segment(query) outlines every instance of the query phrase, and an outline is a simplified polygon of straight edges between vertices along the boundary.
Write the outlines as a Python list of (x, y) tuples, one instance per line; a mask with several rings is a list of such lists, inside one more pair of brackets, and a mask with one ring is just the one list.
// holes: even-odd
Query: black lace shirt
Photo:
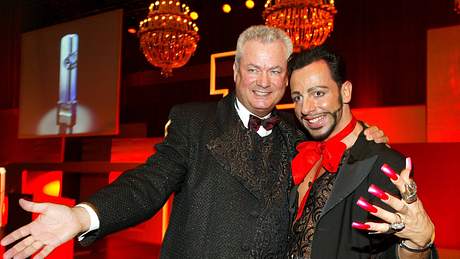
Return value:
[(318, 219), (319, 219), (322, 209), (326, 203), (332, 190), (337, 174), (332, 174), (328, 172), (325, 172), (314, 182), (307, 201), (306, 202), (302, 216), (294, 223), (291, 229), (291, 236), (288, 249), (288, 258), (310, 258), (311, 252), (311, 247), (313, 239), (315, 227)]

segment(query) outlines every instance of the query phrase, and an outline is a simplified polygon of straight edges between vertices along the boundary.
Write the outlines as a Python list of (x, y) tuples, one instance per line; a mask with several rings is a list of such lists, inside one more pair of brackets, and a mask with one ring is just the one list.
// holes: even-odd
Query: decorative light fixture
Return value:
[(252, 0), (246, 0), (245, 2), (245, 6), (249, 9), (253, 9), (255, 5), (254, 1)]
[(162, 69), (161, 74), (166, 77), (172, 75), (172, 69), (181, 67), (187, 63), (191, 56), (195, 52), (199, 39), (198, 28), (189, 16), (190, 9), (186, 4), (182, 4), (176, 0), (171, 0), (167, 1), (157, 1), (149, 6), (149, 12), (147, 18), (140, 22), (138, 35), (140, 39), (140, 46), (147, 60), (153, 65)]
[(198, 13), (194, 11), (195, 12), (191, 12), (190, 15), (191, 19), (192, 17), (192, 20), (197, 20), (199, 16), (198, 17)]
[(222, 9), (224, 13), (230, 13), (231, 9), (231, 8), (230, 4), (226, 3), (222, 5)]
[(314, 46), (319, 46), (326, 40), (333, 28), (334, 16), (337, 12), (334, 5), (334, 0), (267, 0), (265, 4), (265, 9), (263, 13), (265, 24), (282, 29), (291, 37), (294, 47), (294, 51), (298, 52), (302, 49), (307, 49)]
[(454, 11), (458, 14), (460, 14), (460, 0), (455, 0), (454, 3)]

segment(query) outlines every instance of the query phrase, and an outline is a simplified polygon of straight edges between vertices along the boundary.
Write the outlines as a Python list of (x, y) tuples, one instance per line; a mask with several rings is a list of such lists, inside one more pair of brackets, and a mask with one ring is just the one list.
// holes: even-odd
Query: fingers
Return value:
[[(402, 195), (404, 200), (407, 204), (412, 203), (417, 200), (416, 193), (416, 186), (414, 181), (410, 178), (410, 174), (412, 169), (412, 164), (411, 159), (409, 156), (406, 160), (406, 165), (399, 175), (387, 164), (383, 164), (381, 168), (382, 172), (389, 177), (391, 181)], [(405, 198), (404, 194), (409, 194), (405, 196), (414, 196)]]
[(365, 129), (364, 133), (366, 137), (366, 139), (370, 141), (371, 140), (375, 141), (377, 143), (387, 143), (389, 142), (389, 138), (386, 136), (385, 136), (384, 132), (375, 126), (372, 126), (366, 129)]
[(25, 200), (26, 199), (20, 199), (19, 202), (20, 206), (25, 210), (29, 212), (38, 213), (42, 213), (47, 209), (48, 205), (47, 203), (37, 203)]
[(385, 223), (369, 222), (364, 223), (370, 226), (369, 227), (368, 230), (372, 232), (369, 233), (377, 233), (381, 234), (387, 232), (389, 229), (389, 224)]
[[(399, 175), (387, 164), (383, 164), (381, 168), (381, 170), (384, 174), (388, 176), (392, 183), (396, 186), (400, 193), (402, 193), (404, 190), (404, 185), (405, 181), (402, 178), (403, 175)], [(402, 172), (407, 170), (408, 169), (404, 169)], [(404, 174), (407, 175), (407, 174), (408, 173)]]
[(44, 258), (50, 254), (56, 247), (48, 245), (44, 247), (38, 254), (34, 256), (34, 259), (40, 259)]
[[(31, 234), (31, 226), (32, 222), (12, 232), (3, 238), (0, 242), (1, 246), (6, 246), (19, 240)], [(31, 212), (37, 213), (41, 213), (46, 209), (48, 205), (44, 203), (37, 203), (31, 202), (20, 198), (19, 202), (20, 206), (25, 210)]]
[(19, 253), (18, 256), (25, 258), (27, 258), (39, 250), (43, 247), (43, 243), (37, 240), (34, 242), (29, 246)]
[[(377, 185), (371, 184), (368, 189), (368, 192), (375, 196), (388, 205), (394, 209), (396, 213), (388, 211), (378, 206), (371, 204), (361, 196), (356, 203), (356, 204), (373, 215), (379, 218), (383, 221), (382, 223), (376, 222), (364, 222), (366, 223), (354, 222), (351, 226), (355, 228), (367, 230), (372, 232), (369, 233), (380, 234), (385, 233), (392, 234), (398, 232), (390, 228), (390, 224), (394, 223), (403, 222), (403, 218), (402, 214), (408, 212), (408, 208), (405, 203), (400, 200), (400, 199), (389, 194), (380, 189)], [(387, 168), (384, 170), (388, 172), (386, 174), (395, 179), (396, 174)], [(394, 181), (400, 180), (399, 178)]]
[[(14, 231), (8, 235), (3, 238), (0, 242), (1, 246), (6, 246), (12, 243), (29, 235), (30, 235), (31, 231), (30, 231), (32, 222)], [(29, 212), (40, 213), (42, 213), (47, 208), (47, 204), (43, 203), (37, 203), (31, 202), (20, 198), (19, 202), (20, 206), (25, 210)]]
[(371, 204), (362, 197), (360, 197), (357, 202), (356, 204), (363, 209), (367, 211), (373, 215), (385, 221), (386, 222), (397, 222), (400, 220), (398, 215), (394, 213), (390, 212), (375, 205)]
[(404, 203), (398, 198), (390, 194), (385, 192), (382, 190), (377, 186), (373, 184), (371, 184), (368, 189), (368, 192), (372, 194), (391, 207), (397, 212), (402, 214), (406, 214), (408, 210), (408, 208), (405, 203)]
[(32, 244), (34, 241), (33, 237), (29, 236), (30, 237), (26, 238), (14, 246), (4, 253), (4, 257), (9, 258), (14, 256), (20, 252), (25, 248)]
[[(1, 240), (0, 244), (4, 246), (6, 246), (20, 239), (29, 235), (30, 233), (30, 224), (28, 224), (12, 232)], [(39, 213), (43, 213), (46, 209), (48, 205), (44, 203), (37, 203), (29, 201), (23, 199), (19, 199), (19, 205), (25, 210), (30, 212)]]
[[(402, 218), (399, 214), (393, 213), (381, 208), (378, 206), (373, 205), (369, 203), (361, 197), (356, 204), (371, 214), (379, 218), (384, 221), (383, 223), (373, 222), (367, 222), (363, 223), (359, 222), (353, 222), (351, 227), (355, 228), (370, 231), (369, 234), (392, 234), (403, 229), (404, 225)], [(402, 225), (398, 231), (389, 225), (393, 226), (392, 222), (393, 223), (402, 223)]]
[(6, 246), (20, 239), (29, 235), (30, 233), (30, 224), (28, 224), (14, 231), (5, 237), (1, 240), (1, 244), (2, 246)]
[(43, 244), (41, 241), (37, 240), (31, 236), (29, 236), (4, 253), (4, 258), (26, 258), (30, 256), (37, 251), (42, 248)]
[(417, 191), (417, 187), (414, 181), (410, 178), (412, 167), (412, 162), (410, 158), (406, 158), (406, 165), (399, 175), (386, 163), (381, 168), (382, 171), (390, 180), (394, 184), (401, 194), (402, 198), (394, 196), (382, 190), (377, 186), (372, 183), (369, 187), (368, 192), (378, 198), (390, 207), (394, 209), (394, 213), (369, 203), (361, 198), (357, 200), (357, 205), (383, 221), (375, 222), (352, 222), (352, 228), (369, 231), (369, 234), (393, 234), (397, 236), (408, 240), (423, 247), (433, 239), (434, 226), (429, 217), (424, 210), (422, 203), (418, 200), (416, 195)]
[(14, 250), (14, 247), (3, 254), (3, 258), (7, 259), (8, 258), (12, 258), (14, 257), (15, 259), (28, 258), (38, 251), (39, 251), (34, 257), (34, 259), (42, 259), (49, 255), (56, 247), (54, 246), (47, 245), (43, 247), (43, 245), (40, 241), (36, 240), (37, 241), (32, 241), (28, 246), (21, 250)]
[(407, 157), (405, 163), (406, 161), (405, 166), (405, 168), (402, 172), (401, 170), (401, 174), (400, 174), (403, 179), (408, 180), (409, 180), (410, 176), (410, 173), (412, 169), (412, 162), (410, 157)]
[(376, 126), (372, 126), (370, 127), (365, 129), (364, 133), (366, 137), (367, 140), (374, 140), (379, 138), (383, 136), (384, 135), (382, 131), (380, 131)]
[[(389, 137), (388, 137), (384, 135), (385, 136), (383, 136), (377, 140), (376, 139), (376, 143), (389, 143)], [(386, 146), (390, 147), (389, 145)]]
[(369, 231), (368, 235), (369, 234), (381, 234), (385, 233), (389, 231), (389, 224), (387, 223), (367, 222), (364, 223), (360, 222), (353, 222), (352, 225), (353, 228), (363, 230)]
[(376, 131), (378, 131), (377, 127), (373, 126), (369, 127), (364, 130), (364, 134), (365, 134), (367, 140), (373, 140), (373, 137)]

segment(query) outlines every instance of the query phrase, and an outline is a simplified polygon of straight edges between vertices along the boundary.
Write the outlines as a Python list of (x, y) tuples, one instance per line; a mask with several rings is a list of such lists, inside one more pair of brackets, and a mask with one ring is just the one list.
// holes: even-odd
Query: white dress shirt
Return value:
[[(250, 115), (256, 116), (257, 117), (261, 119), (266, 119), (270, 117), (271, 113), (263, 117), (262, 118), (252, 113), (236, 98), (235, 107), (240, 118), (246, 128), (248, 128), (249, 119)], [(260, 126), (257, 132), (258, 136), (264, 137), (269, 135), (272, 133), (272, 129), (267, 131), (264, 127)]]

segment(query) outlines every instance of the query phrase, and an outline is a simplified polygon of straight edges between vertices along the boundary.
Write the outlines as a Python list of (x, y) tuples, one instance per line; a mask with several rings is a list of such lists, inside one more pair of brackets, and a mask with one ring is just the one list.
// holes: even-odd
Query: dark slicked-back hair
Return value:
[(342, 84), (346, 81), (346, 70), (345, 65), (341, 58), (337, 55), (326, 48), (326, 47), (321, 46), (319, 47), (315, 47), (308, 50), (303, 50), (299, 53), (293, 53), (290, 57), (288, 61), (288, 72), (290, 77), (295, 70), (300, 69), (317, 61), (322, 60), (326, 62), (328, 66), (331, 73), (332, 78), (337, 84), (340, 88)]

